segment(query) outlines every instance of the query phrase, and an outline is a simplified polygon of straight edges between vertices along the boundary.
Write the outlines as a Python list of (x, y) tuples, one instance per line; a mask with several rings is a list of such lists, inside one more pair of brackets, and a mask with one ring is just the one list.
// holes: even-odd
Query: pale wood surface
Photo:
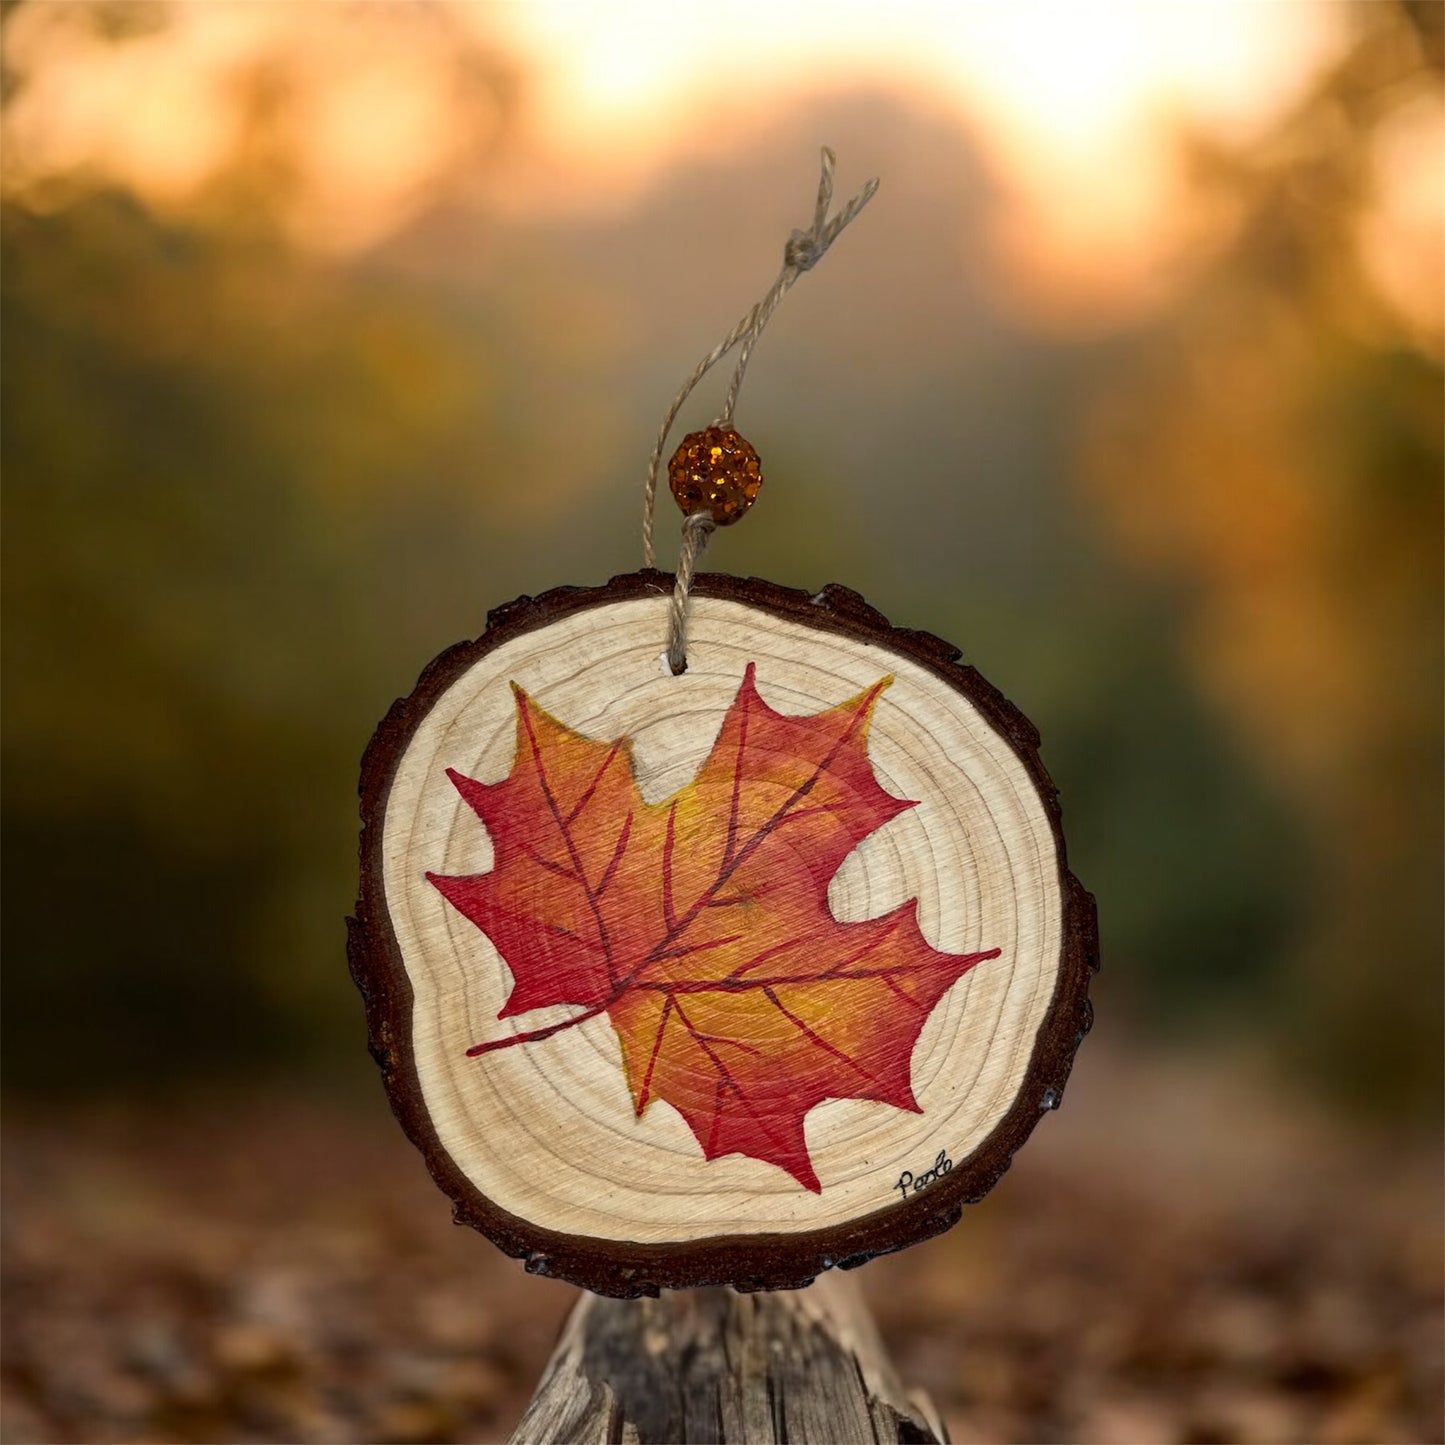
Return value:
[(904, 1391), (852, 1280), (830, 1274), (805, 1290), (747, 1296), (720, 1289), (667, 1294), (657, 1300), (617, 1301), (585, 1296), (569, 1319), (535, 1396), (511, 1439), (511, 1445), (695, 1445), (699, 1442), (752, 1445), (876, 1445), (882, 1442), (929, 1442), (947, 1439), (934, 1407), (925, 1397)]
[[(455, 681), (416, 731), (398, 766), (387, 806), (383, 847), (387, 907), (415, 998), (413, 1043), (421, 1091), (443, 1147), (483, 1194), (512, 1214), (568, 1234), (660, 1244), (734, 1233), (820, 1229), (888, 1206), (902, 1171), (923, 1174), (941, 1151), (960, 1161), (985, 1137), (1015, 1100), (1054, 990), (1060, 955), (1061, 902), (1058, 857), (1050, 820), (1018, 757), (966, 699), (916, 663), (876, 644), (830, 636), (734, 601), (695, 599), (688, 673), (665, 675), (659, 657), (666, 602), (640, 599), (589, 609), (490, 651)], [(601, 741), (630, 735), (643, 797), (660, 800), (691, 781), (751, 661), (762, 697), (779, 712), (802, 715), (832, 707), (890, 675), (869, 733), (869, 756), (884, 790), (920, 804), (868, 837), (842, 865), (828, 893), (839, 921), (866, 920), (915, 897), (927, 942), (951, 954), (998, 947), (1002, 956), (961, 978), (933, 1011), (913, 1053), (913, 1077), (921, 1115), (862, 1100), (833, 1100), (811, 1110), (807, 1142), (824, 1187), (814, 1195), (774, 1166), (736, 1154), (707, 1163), (680, 1115), (663, 1105), (636, 1119), (619, 1064), (617, 1040), (605, 1015), (544, 1041), (474, 1059), (465, 1053), (478, 1039), (567, 1017), (567, 1008), (497, 1023), (511, 979), (494, 946), (427, 883), (425, 872), (484, 873), (493, 863), (488, 836), (447, 778), (447, 767), (487, 783), (506, 777), (515, 755), (514, 681), (559, 719)]]

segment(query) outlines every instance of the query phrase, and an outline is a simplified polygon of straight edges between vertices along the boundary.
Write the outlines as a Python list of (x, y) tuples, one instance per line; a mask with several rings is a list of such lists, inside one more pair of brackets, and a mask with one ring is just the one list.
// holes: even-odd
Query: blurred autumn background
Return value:
[[(9, 1), (3, 8), (4, 728), (6, 1198), (5, 1441), (453, 1441), (504, 1439), (528, 1397), (570, 1295), (460, 1231), (386, 1112), (343, 961), (343, 919), (355, 894), (355, 767), (373, 725), (429, 658), (513, 596), (637, 567), (641, 475), (655, 426), (680, 379), (774, 276), (784, 237), (809, 217), (819, 143), (838, 149), (840, 196), (881, 175), (874, 205), (786, 303), (757, 353), (739, 417), (769, 476), (758, 509), (714, 544), (711, 566), (809, 588), (842, 580), (899, 622), (944, 634), (1037, 721), (1064, 801), (1073, 867), (1099, 898), (1106, 972), (1066, 1108), (951, 1235), (860, 1273), (903, 1374), (934, 1394), (958, 1441), (1440, 1441), (1442, 157), (1442, 6), (1324, 0), (971, 6), (564, 4)], [(716, 411), (707, 386), (684, 424)]]

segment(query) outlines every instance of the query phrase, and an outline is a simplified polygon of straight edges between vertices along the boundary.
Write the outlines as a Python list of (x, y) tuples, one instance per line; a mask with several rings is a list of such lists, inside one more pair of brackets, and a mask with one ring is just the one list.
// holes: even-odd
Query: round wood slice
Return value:
[(1098, 957), (1093, 899), (1067, 871), (1058, 804), (1029, 721), (938, 638), (894, 628), (852, 591), (831, 585), (815, 596), (754, 580), (700, 575), (693, 591), (686, 673), (670, 676), (662, 659), (671, 577), (647, 570), (592, 589), (565, 588), (498, 609), (483, 636), (443, 653), (382, 723), (363, 761), (361, 891), (349, 952), (391, 1103), (457, 1214), (533, 1270), (619, 1297), (689, 1286), (788, 1287), (939, 1233), (994, 1184), (1043, 1112), (1055, 1107), (1091, 1016), (1086, 990)]

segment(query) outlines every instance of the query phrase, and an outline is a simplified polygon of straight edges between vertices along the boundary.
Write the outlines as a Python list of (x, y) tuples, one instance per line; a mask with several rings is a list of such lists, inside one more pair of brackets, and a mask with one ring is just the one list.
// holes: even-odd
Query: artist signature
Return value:
[(905, 1170), (899, 1177), (894, 1187), (899, 1190), (905, 1201), (911, 1193), (915, 1194), (939, 1180), (953, 1169), (953, 1164), (947, 1155), (946, 1150), (940, 1150), (931, 1168), (916, 1178), (910, 1171)]

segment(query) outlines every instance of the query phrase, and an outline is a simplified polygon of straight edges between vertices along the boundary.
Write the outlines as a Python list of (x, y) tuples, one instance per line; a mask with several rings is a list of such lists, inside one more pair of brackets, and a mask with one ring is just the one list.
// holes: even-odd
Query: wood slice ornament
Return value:
[[(620, 1297), (712, 1283), (747, 1289), (792, 1286), (938, 1233), (995, 1182), (1041, 1115), (1056, 1105), (1091, 1014), (1086, 991), (1097, 956), (1093, 901), (1067, 870), (1058, 804), (1029, 722), (938, 638), (896, 628), (846, 587), (811, 593), (692, 570), (712, 526), (736, 520), (759, 493), (761, 464), (731, 424), (737, 374), (723, 418), (679, 447), (670, 477), (687, 510), (678, 577), (647, 568), (593, 588), (563, 588), (495, 610), (482, 637), (444, 652), (382, 723), (363, 761), (361, 897), (351, 931), (350, 958), (392, 1105), (457, 1214), (535, 1271)], [(798, 236), (810, 238), (810, 266), (872, 192), (828, 221), (828, 153), (813, 231), (793, 236), (777, 296), (800, 274)], [(764, 298), (683, 391), (739, 340), (745, 357), (777, 300)], [(648, 509), (663, 444), (680, 399), (653, 454)]]

